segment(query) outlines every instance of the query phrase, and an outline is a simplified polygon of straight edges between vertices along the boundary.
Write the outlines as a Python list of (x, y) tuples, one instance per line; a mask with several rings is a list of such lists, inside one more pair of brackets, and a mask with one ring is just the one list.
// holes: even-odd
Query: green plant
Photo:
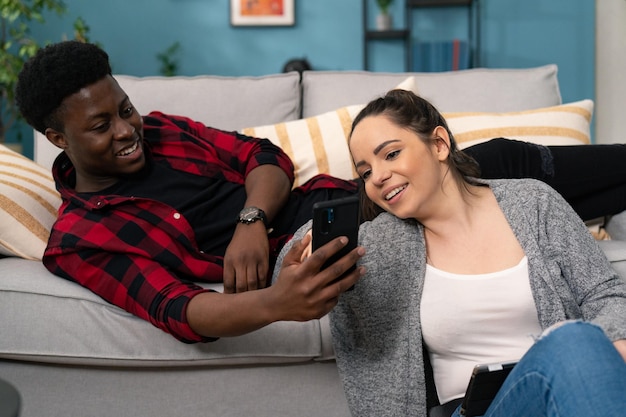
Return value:
[[(14, 102), (14, 91), (19, 72), (26, 61), (33, 56), (41, 46), (31, 34), (31, 24), (45, 24), (44, 14), (51, 12), (61, 16), (66, 12), (66, 4), (60, 0), (0, 0), (0, 143), (4, 142), (6, 133), (19, 117), (19, 112)], [(86, 42), (89, 28), (82, 19), (78, 18), (74, 24), (74, 38)]]
[(393, 0), (376, 0), (377, 4), (380, 9), (381, 13), (385, 15), (388, 14), (388, 10), (389, 6), (393, 3)]
[(164, 76), (173, 76), (177, 75), (179, 64), (177, 54), (180, 49), (180, 42), (175, 42), (167, 48), (162, 52), (156, 55), (157, 59), (161, 64), (159, 72)]

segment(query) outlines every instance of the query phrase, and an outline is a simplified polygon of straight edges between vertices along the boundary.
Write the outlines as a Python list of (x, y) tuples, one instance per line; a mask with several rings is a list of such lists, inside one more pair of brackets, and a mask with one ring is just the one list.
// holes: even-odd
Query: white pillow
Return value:
[(519, 112), (497, 113), (464, 112), (452, 113), (443, 113), (458, 144), (461, 149), (493, 138), (502, 137), (526, 141), (544, 145), (577, 145), (590, 143), (590, 125), (593, 113), (594, 104), (592, 100), (587, 99), (580, 101), (554, 106)]
[(40, 260), (46, 247), (52, 226), (57, 217), (57, 211), (62, 199), (56, 189), (50, 172), (46, 169), (27, 158), (11, 150), (5, 146), (0, 145), (0, 255), (15, 256), (33, 260)]

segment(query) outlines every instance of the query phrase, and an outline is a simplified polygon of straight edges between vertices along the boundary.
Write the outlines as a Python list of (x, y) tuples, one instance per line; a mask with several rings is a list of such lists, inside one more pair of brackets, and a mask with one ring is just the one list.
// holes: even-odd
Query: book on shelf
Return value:
[(432, 72), (451, 71), (470, 68), (470, 47), (468, 41), (457, 39), (447, 41), (418, 41), (413, 44), (413, 60), (411, 70), (417, 72)]

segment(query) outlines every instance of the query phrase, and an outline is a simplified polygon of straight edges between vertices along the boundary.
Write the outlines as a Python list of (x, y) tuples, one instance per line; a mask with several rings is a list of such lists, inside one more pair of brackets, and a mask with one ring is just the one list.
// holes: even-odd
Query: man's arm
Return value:
[[(245, 185), (247, 197), (244, 207), (258, 207), (264, 211), (270, 222), (288, 200), (293, 180), (293, 164), (285, 152), (267, 139), (249, 137), (235, 132), (228, 132), (208, 127), (199, 122), (178, 116), (165, 115), (154, 112), (146, 120), (145, 126), (149, 125), (152, 118), (159, 120), (158, 127), (152, 134), (159, 135), (178, 135), (182, 129), (193, 136), (198, 140), (193, 144), (195, 159), (204, 161), (199, 170), (206, 175), (216, 173), (228, 181)], [(269, 245), (267, 231), (262, 222), (256, 222), (249, 224), (241, 224), (237, 226), (225, 253), (223, 279), (225, 293), (241, 292), (265, 287), (269, 268)], [(167, 157), (170, 162), (180, 160), (187, 162), (188, 153), (178, 148), (166, 150)], [(235, 222), (238, 212), (232, 214), (232, 221)], [(207, 151), (206, 155), (199, 155), (198, 151)]]
[[(113, 255), (111, 253), (92, 251), (90, 256), (87, 251), (44, 257), (44, 265), (54, 274), (75, 282), (88, 289), (106, 301), (150, 323), (180, 340), (188, 343), (211, 340), (201, 338), (190, 327), (186, 320), (182, 306), (197, 295), (208, 291), (193, 283), (180, 281), (170, 270), (149, 257), (123, 254)], [(204, 262), (209, 267), (220, 267)]]
[[(238, 224), (224, 257), (224, 293), (242, 292), (265, 287), (269, 268), (269, 245), (266, 227), (261, 220), (250, 224)], [(249, 172), (245, 181), (245, 185), (247, 197), (244, 207), (257, 207), (263, 210), (270, 222), (286, 203), (288, 199), (292, 183), (282, 169), (274, 165), (261, 165)], [(238, 213), (233, 213), (234, 222)]]
[[(149, 257), (137, 255), (114, 255), (101, 251), (91, 251), (91, 256), (87, 256), (87, 251), (44, 257), (44, 263), (51, 272), (77, 282), (109, 302), (149, 322), (180, 340), (186, 342), (210, 341), (217, 337), (241, 335), (260, 328), (278, 320), (305, 321), (322, 317), (336, 304), (339, 294), (351, 287), (362, 276), (362, 268), (342, 276), (365, 252), (362, 248), (356, 249), (333, 265), (320, 272), (320, 268), (328, 258), (347, 243), (346, 239), (337, 239), (321, 248), (304, 261), (300, 259), (303, 249), (311, 240), (306, 236), (302, 242), (296, 242), (286, 256), (276, 283), (270, 287), (257, 291), (250, 291), (239, 294), (225, 294), (209, 291), (189, 282), (184, 282), (173, 275), (171, 270)], [(209, 268), (219, 266), (203, 262)]]
[(276, 282), (271, 286), (260, 290), (234, 294), (204, 293), (194, 296), (188, 304), (187, 311), (187, 320), (192, 329), (202, 336), (211, 337), (237, 336), (256, 330), (276, 321), (304, 321), (320, 318), (328, 313), (336, 304), (339, 296), (357, 282), (364, 272), (362, 266), (349, 274), (342, 276), (364, 253), (364, 249), (360, 247), (354, 250), (331, 266), (321, 271), (321, 267), (328, 258), (348, 242), (345, 237), (335, 239), (315, 252), (305, 260), (301, 260), (303, 251), (310, 241), (308, 236), (296, 243), (287, 254)]

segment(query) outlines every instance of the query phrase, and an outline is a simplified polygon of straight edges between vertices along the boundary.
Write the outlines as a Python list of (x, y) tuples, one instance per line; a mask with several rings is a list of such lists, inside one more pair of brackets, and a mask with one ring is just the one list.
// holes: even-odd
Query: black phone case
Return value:
[[(359, 212), (359, 200), (357, 196), (352, 196), (343, 198), (315, 203), (313, 207), (313, 225), (312, 246), (314, 251), (335, 238), (339, 236), (346, 236), (349, 240), (348, 244), (337, 253), (327, 260), (323, 267), (324, 268), (340, 259), (356, 247), (358, 243), (358, 233), (360, 221)], [(348, 272), (354, 270), (354, 265)]]
[(506, 363), (485, 365), (477, 365), (474, 369), (461, 407), (460, 414), (467, 417), (472, 417), (484, 415), (505, 380), (515, 365), (515, 361)]

